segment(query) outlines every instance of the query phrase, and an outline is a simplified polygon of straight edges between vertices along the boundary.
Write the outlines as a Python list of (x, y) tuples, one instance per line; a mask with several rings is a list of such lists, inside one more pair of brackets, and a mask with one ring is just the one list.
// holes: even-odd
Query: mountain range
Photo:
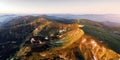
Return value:
[(69, 59), (76, 60), (116, 60), (120, 59), (120, 48), (119, 50), (120, 44), (119, 45), (120, 39), (120, 34), (119, 26), (110, 26), (112, 22), (108, 22), (110, 23), (109, 25), (105, 23), (97, 21), (87, 19), (69, 18), (61, 17), (46, 15), (36, 15), (38, 16), (26, 15), (28, 16), (24, 16), (17, 18), (12, 19), (3, 23), (0, 29), (0, 59), (3, 60), (7, 60), (5, 59), (11, 60), (9, 59), (20, 60), (25, 60), (23, 59), (32, 60), (46, 60), (44, 59), (51, 60), (71, 60)]

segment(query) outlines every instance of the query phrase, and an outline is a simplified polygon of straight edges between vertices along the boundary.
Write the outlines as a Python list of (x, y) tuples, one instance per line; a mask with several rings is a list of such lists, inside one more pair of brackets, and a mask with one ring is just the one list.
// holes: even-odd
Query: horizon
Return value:
[[(29, 16), (30, 15), (30, 16), (42, 16), (42, 15), (48, 15), (49, 16), (63, 17), (64, 16), (64, 18), (69, 17), (71, 16), (71, 18), (73, 18), (73, 19), (87, 19), (92, 21), (105, 22), (106, 21), (106, 22), (114, 22), (114, 23), (120, 23), (119, 17), (120, 18), (120, 14), (11, 14), (11, 13), (2, 13), (2, 14), (0, 14), (2, 17), (3, 15), (8, 15), (8, 16)], [(6, 21), (4, 20), (4, 17), (3, 20), (0, 20), (0, 22)], [(107, 20), (105, 20), (107, 18)], [(109, 18), (111, 18), (110, 20)], [(101, 16), (104, 16), (104, 17)], [(100, 19), (103, 18), (103, 19)], [(74, 16), (72, 17), (72, 16)], [(75, 17), (76, 16), (76, 17)], [(79, 17), (78, 16), (79, 16)], [(91, 17), (90, 17), (91, 16)], [(1, 19), (2, 19), (2, 18)], [(5, 18), (6, 19), (6, 18)]]
[(120, 0), (110, 0), (112, 1), (106, 0), (98, 0), (100, 1), (92, 0), (73, 0), (75, 1), (71, 0), (1, 0), (0, 3), (0, 13), (11, 14), (120, 14), (120, 8), (117, 8), (120, 6), (119, 1), (120, 3)]

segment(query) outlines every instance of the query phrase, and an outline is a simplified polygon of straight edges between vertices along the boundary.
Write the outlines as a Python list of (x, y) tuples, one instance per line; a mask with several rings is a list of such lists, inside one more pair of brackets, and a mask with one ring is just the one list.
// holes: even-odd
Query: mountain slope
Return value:
[[(38, 18), (35, 17), (35, 20), (34, 19), (34, 17), (31, 21), (31, 19), (25, 20), (24, 17), (23, 18), (25, 21), (29, 21), (29, 23), (24, 23), (23, 21), (19, 22), (19, 20), (23, 19), (21, 18), (19, 19), (15, 19), (8, 22), (3, 26), (2, 27), (4, 28), (0, 28), (0, 51), (1, 49), (0, 54), (0, 59), (5, 60), (9, 57), (13, 56), (16, 52), (17, 51), (18, 51), (21, 46), (21, 44), (23, 44), (25, 42), (26, 38), (27, 37), (32, 34), (32, 32), (36, 26), (37, 27), (40, 23), (38, 23), (42, 21), (37, 21), (40, 17)], [(14, 22), (16, 21), (19, 23), (17, 24), (12, 24), (10, 23)], [(32, 21), (35, 21), (36, 21), (34, 24), (31, 24)], [(25, 17), (26, 19), (26, 16)]]
[(120, 38), (119, 40), (120, 36), (119, 35), (115, 33), (110, 33), (116, 30), (114, 28), (110, 28), (106, 26), (99, 22), (92, 21), (84, 19), (82, 20), (80, 20), (80, 24), (83, 24), (85, 26), (81, 29), (83, 29), (85, 33), (94, 37), (107, 45), (108, 47), (117, 52), (120, 53), (120, 48), (119, 50), (120, 44), (119, 45), (120, 40)]

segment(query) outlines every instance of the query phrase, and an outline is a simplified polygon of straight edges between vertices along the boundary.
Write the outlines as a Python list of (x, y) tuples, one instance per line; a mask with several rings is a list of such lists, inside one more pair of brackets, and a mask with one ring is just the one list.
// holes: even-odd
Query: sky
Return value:
[(23, 14), (120, 14), (120, 0), (0, 0), (0, 13), (13, 13), (18, 14), (16, 13)]

